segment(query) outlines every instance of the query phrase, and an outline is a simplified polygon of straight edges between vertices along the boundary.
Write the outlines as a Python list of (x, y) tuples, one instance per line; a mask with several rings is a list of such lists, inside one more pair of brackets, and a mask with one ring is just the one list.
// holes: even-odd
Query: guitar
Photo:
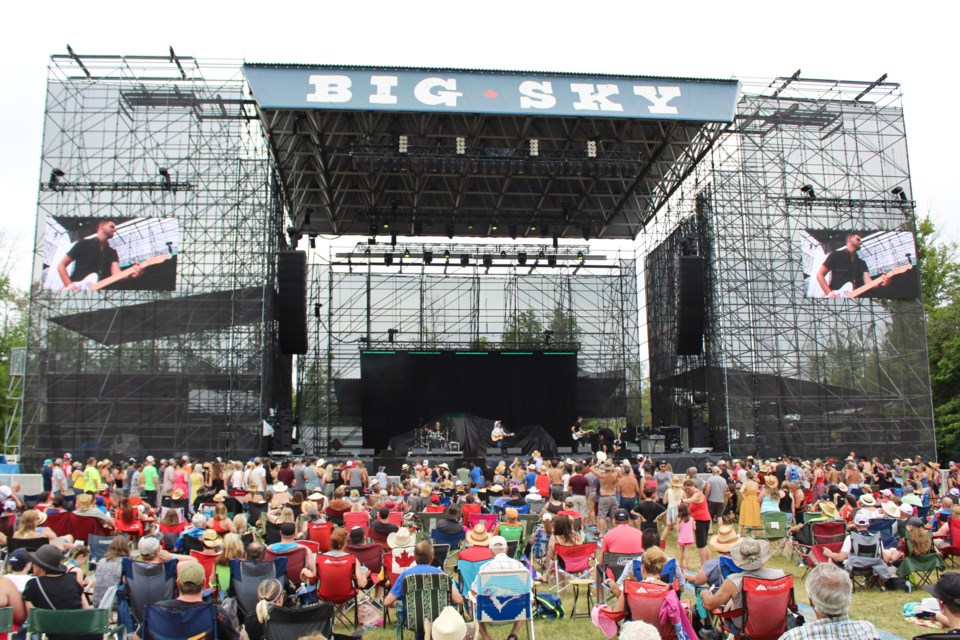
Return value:
[[(880, 286), (880, 279), (878, 278), (855, 289), (854, 290), (853, 283), (849, 282), (843, 285), (840, 289), (832, 291), (831, 293), (821, 297), (836, 298), (855, 298), (872, 289)], [(902, 265), (887, 272), (885, 275), (891, 277), (904, 273), (912, 269), (914, 265)]]
[(505, 431), (502, 427), (498, 420), (495, 425), (494, 429), (500, 428), (502, 433), (491, 433), (491, 440), (495, 443), (501, 441), (505, 437), (512, 437), (516, 434)]
[[(132, 266), (118, 273), (103, 279), (99, 279), (96, 272), (90, 274), (80, 281), (71, 284), (76, 286), (77, 290), (92, 291), (96, 291), (119, 281), (131, 277), (135, 267)], [(144, 269), (151, 266), (163, 263), (173, 257), (170, 253), (152, 257), (140, 263), (139, 266)]]

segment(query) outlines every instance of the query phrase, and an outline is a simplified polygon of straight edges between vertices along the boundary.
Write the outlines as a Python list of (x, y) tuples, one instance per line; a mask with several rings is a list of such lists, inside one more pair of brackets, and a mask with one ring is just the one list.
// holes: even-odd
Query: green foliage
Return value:
[(920, 260), (922, 289), (926, 318), (926, 329), (938, 450), (943, 458), (950, 458), (960, 447), (960, 262), (957, 243), (941, 241), (933, 224), (928, 217), (920, 221), (917, 228), (918, 255)]
[(544, 327), (531, 309), (521, 311), (510, 318), (501, 337), (501, 341), (506, 348), (541, 348), (544, 343)]
[[(9, 397), (11, 355), (14, 349), (24, 347), (26, 343), (27, 329), (27, 311), (28, 298), (25, 291), (20, 290), (13, 286), (10, 279), (12, 263), (9, 259), (5, 265), (0, 266), (0, 395), (0, 428), (5, 427), (14, 416), (15, 401)], [(0, 241), (0, 246), (7, 243)]]

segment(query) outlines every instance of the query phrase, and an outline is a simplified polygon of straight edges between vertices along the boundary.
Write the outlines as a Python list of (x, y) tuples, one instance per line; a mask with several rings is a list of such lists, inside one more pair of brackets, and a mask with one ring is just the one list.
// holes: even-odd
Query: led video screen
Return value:
[(44, 249), (43, 288), (60, 292), (119, 290), (174, 291), (176, 284), (176, 263), (181, 241), (181, 233), (178, 221), (174, 218), (147, 217), (87, 218), (60, 216), (47, 217), (44, 232)]
[(917, 298), (919, 294), (919, 280), (916, 265), (916, 245), (913, 233), (900, 231), (877, 231), (804, 229), (799, 235), (804, 281), (805, 297), (812, 298), (849, 299), (862, 298)]

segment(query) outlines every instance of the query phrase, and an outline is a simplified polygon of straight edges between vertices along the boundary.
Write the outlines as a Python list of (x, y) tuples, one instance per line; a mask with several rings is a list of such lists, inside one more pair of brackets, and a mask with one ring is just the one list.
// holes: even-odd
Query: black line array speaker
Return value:
[(677, 355), (698, 355), (702, 354), (705, 317), (705, 260), (699, 256), (681, 256), (679, 260), (677, 326)]
[(284, 251), (279, 253), (277, 274), (278, 292), (278, 324), (280, 353), (288, 355), (307, 354), (306, 280), (306, 253), (302, 251)]

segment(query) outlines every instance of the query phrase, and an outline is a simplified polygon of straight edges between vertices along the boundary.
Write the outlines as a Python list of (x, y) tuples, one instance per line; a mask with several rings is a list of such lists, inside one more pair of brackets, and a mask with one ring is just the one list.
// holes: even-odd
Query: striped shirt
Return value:
[(791, 630), (782, 635), (779, 640), (880, 640), (880, 633), (873, 623), (863, 620), (852, 620), (846, 615), (829, 618), (822, 618), (811, 621), (800, 627)]

